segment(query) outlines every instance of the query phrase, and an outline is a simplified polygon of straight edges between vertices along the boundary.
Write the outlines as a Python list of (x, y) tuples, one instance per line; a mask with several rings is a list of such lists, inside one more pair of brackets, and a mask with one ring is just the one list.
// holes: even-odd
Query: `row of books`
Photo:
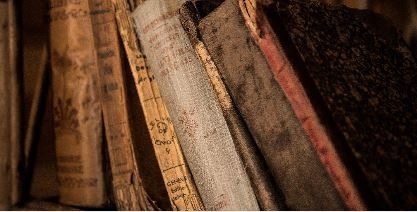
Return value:
[[(417, 90), (415, 83), (417, 76), (415, 57), (400, 33), (383, 18), (370, 12), (298, 0), (261, 1), (251, 0), (122, 0), (50, 0), (50, 58), (53, 100), (53, 122), (55, 133), (59, 201), (66, 205), (88, 208), (115, 207), (120, 210), (330, 210), (411, 209), (417, 207), (417, 132)], [(2, 133), (0, 175), (0, 208), (7, 208), (16, 203), (25, 192), (21, 182), (30, 172), (29, 150), (32, 143), (26, 136), (22, 149), (17, 129), (19, 112), (17, 77), (14, 44), (8, 31), (1, 34), (0, 59), (5, 71), (0, 91), (4, 101), (0, 102), (5, 122)], [(0, 2), (0, 10), (13, 11), (13, 1)], [(9, 18), (0, 21), (8, 26), (15, 22)], [(36, 134), (33, 129), (25, 134)]]

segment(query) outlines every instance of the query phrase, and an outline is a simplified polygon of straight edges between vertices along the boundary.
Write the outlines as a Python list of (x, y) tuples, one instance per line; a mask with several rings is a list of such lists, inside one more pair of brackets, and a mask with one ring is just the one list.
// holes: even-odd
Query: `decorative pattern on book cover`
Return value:
[(102, 147), (103, 143), (102, 130), (102, 112), (98, 90), (94, 39), (88, 1), (68, 1), (50, 0), (50, 28), (51, 54), (54, 118), (59, 189), (61, 202), (66, 204), (89, 207), (99, 207), (105, 203), (105, 194), (102, 161)]
[(205, 207), (209, 210), (258, 210), (258, 205), (247, 175), (235, 147), (217, 99), (209, 80), (190, 43), (186, 34), (182, 28), (179, 20), (178, 13), (182, 0), (149, 0), (138, 6), (134, 13), (138, 36), (150, 67), (154, 72), (156, 80), (160, 86), (162, 97), (166, 100), (167, 108), (174, 124), (179, 140)]

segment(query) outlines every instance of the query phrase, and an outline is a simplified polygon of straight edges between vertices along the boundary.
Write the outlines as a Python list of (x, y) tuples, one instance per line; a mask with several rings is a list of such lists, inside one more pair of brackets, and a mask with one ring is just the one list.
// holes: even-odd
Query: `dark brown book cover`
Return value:
[[(415, 109), (417, 105), (415, 81), (417, 77), (415, 59), (398, 32), (389, 28), (389, 24), (371, 13), (340, 7), (331, 7), (305, 1), (287, 0), (275, 3), (263, 9), (258, 5), (257, 12), (246, 20), (254, 20), (252, 33), (267, 58), (276, 79), (283, 89), (299, 119), (303, 120), (302, 124), (332, 179), (349, 208), (358, 208), (364, 203), (370, 208), (411, 209), (416, 208), (417, 172), (416, 132), (417, 114)], [(374, 24), (377, 19), (385, 27), (384, 32)]]

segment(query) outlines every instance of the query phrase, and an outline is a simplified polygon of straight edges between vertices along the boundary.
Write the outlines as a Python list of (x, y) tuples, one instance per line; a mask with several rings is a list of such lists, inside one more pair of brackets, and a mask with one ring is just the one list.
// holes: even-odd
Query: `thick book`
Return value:
[(136, 23), (138, 36), (149, 65), (155, 75), (155, 79), (159, 84), (162, 98), (165, 100), (167, 108), (177, 133), (178, 138), (204, 205), (207, 210), (258, 210), (258, 205), (242, 162), (237, 152), (214, 90), (202, 65), (195, 54), (186, 34), (182, 28), (178, 14), (178, 10), (184, 1), (178, 0), (148, 0), (138, 6), (133, 15)]
[(344, 204), (321, 163), (301, 125), (294, 113), (282, 89), (274, 79), (266, 59), (259, 48), (251, 37), (250, 32), (246, 26), (237, 1), (231, 0), (226, 0), (222, 5), (204, 17), (198, 23), (198, 34), (208, 50), (221, 75), (224, 82), (235, 105), (253, 137), (256, 144), (263, 156), (269, 170), (274, 178), (273, 182), (283, 196), (282, 205), (288, 209), (299, 210), (341, 210), (346, 208)]
[(21, 158), (21, 143), (22, 133), (20, 129), (21, 108), (21, 84), (19, 74), (19, 69), (20, 65), (18, 59), (18, 53), (21, 53), (18, 48), (18, 33), (16, 17), (16, 2), (11, 0), (0, 2), (0, 92), (0, 117), (1, 121), (0, 128), (0, 210), (4, 210), (9, 209), (12, 205), (17, 203), (21, 195), (21, 169), (23, 166)]
[(417, 206), (417, 166), (416, 137), (417, 105), (415, 81), (417, 77), (417, 64), (411, 52), (399, 33), (393, 28), (386, 27), (384, 31), (369, 22), (377, 20), (385, 26), (391, 25), (383, 19), (369, 12), (350, 9), (343, 7), (330, 7), (322, 4), (295, 0), (286, 0), (264, 6), (247, 1), (240, 1), (247, 25), (262, 51), (270, 66), (275, 79), (281, 86), (304, 130), (309, 138), (342, 198), (348, 207), (354, 209), (370, 208), (399, 209), (411, 209)]
[(57, 162), (57, 172), (59, 185), (60, 201), (64, 204), (88, 207), (99, 207), (104, 205), (106, 200), (102, 160), (103, 149), (102, 112), (98, 85), (97, 66), (90, 10), (88, 1), (67, 2), (50, 0), (50, 39), (52, 74), (53, 106)]

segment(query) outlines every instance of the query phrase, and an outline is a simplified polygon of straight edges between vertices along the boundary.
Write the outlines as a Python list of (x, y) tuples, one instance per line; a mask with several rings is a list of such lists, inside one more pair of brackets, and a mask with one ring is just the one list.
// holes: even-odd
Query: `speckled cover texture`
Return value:
[(350, 156), (349, 162), (356, 164), (361, 173), (367, 196), (376, 201), (370, 206), (397, 209), (417, 209), (417, 203), (417, 69), (415, 60), (399, 33), (382, 34), (371, 25), (369, 20), (376, 18), (368, 12), (361, 12), (343, 7), (330, 7), (298, 0), (284, 0), (268, 8), (270, 21), (282, 43), (289, 42), (284, 45), (292, 63), (297, 62), (296, 71), (309, 91), (310, 98), (314, 98), (315, 106), (323, 116), (323, 122), (335, 131), (338, 150), (341, 154)]

